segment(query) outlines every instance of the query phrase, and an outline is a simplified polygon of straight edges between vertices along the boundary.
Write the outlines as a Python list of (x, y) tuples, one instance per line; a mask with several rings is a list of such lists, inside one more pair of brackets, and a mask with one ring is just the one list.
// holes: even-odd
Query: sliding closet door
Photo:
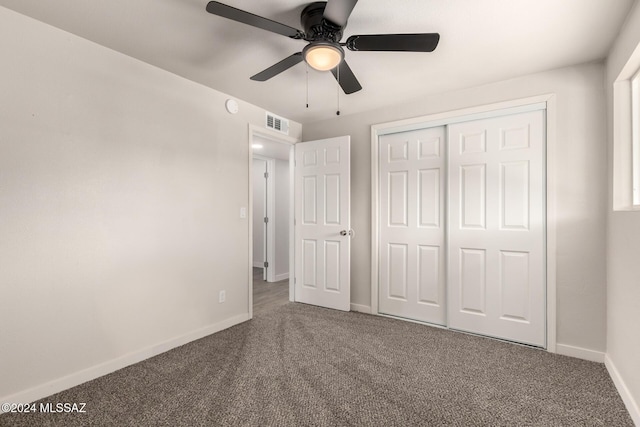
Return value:
[(379, 313), (445, 325), (445, 251), (444, 244), (445, 210), (445, 127), (438, 127), (382, 136), (379, 140), (379, 198), (380, 202), (379, 231)]
[(543, 110), (450, 125), (448, 129), (449, 159), (448, 307), (449, 326), (452, 328), (539, 346), (545, 346), (545, 224), (544, 157), (545, 147)]

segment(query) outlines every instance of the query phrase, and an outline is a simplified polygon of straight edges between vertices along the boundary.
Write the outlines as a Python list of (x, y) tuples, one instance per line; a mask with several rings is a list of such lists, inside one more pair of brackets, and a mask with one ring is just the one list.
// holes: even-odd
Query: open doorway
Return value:
[[(253, 186), (253, 216), (252, 220), (253, 226), (253, 259), (254, 275), (260, 275), (263, 281), (267, 281), (267, 273), (269, 266), (267, 258), (268, 248), (267, 236), (268, 236), (268, 227), (269, 213), (266, 208), (270, 204), (268, 198), (270, 196), (269, 187), (269, 177), (273, 175), (272, 168), (273, 170), (273, 160), (262, 156), (259, 156), (254, 153), (253, 160), (252, 176)], [(255, 147), (261, 147), (261, 144), (255, 143)], [(271, 271), (275, 267), (272, 264)]]
[(288, 302), (290, 298), (289, 294), (290, 260), (290, 236), (292, 219), (291, 212), (291, 200), (293, 196), (291, 182), (291, 170), (290, 158), (293, 145), (287, 140), (281, 140), (254, 132), (251, 136), (252, 157), (251, 161), (252, 203), (252, 306), (253, 315), (260, 315)]

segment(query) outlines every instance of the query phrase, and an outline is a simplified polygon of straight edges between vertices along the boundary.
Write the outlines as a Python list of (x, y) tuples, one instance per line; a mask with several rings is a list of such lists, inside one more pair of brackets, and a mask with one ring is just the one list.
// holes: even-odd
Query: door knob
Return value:
[(354, 234), (352, 229), (347, 230), (349, 231), (345, 230), (340, 231), (340, 235), (343, 236), (353, 236), (353, 234)]

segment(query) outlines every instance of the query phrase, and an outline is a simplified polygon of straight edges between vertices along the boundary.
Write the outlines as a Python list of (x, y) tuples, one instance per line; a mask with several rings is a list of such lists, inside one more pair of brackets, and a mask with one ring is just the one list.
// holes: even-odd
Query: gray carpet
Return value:
[(289, 303), (255, 319), (45, 399), (42, 402), (86, 402), (87, 414), (5, 414), (0, 417), (1, 426), (103, 426), (239, 426), (293, 425), (316, 426), (331, 425), (438, 426), (634, 426), (603, 365), (551, 354), (538, 350), (396, 320), (355, 313), (348, 313)]

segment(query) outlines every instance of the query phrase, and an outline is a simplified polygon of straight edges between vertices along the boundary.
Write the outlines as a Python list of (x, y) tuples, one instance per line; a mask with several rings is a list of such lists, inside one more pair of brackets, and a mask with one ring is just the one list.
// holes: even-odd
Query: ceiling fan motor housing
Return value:
[(342, 37), (342, 30), (343, 28), (323, 18), (324, 11), (327, 3), (325, 2), (313, 2), (306, 6), (301, 13), (301, 24), (304, 29), (305, 35), (305, 40), (310, 42), (317, 41), (322, 41), (332, 43), (338, 43)]

